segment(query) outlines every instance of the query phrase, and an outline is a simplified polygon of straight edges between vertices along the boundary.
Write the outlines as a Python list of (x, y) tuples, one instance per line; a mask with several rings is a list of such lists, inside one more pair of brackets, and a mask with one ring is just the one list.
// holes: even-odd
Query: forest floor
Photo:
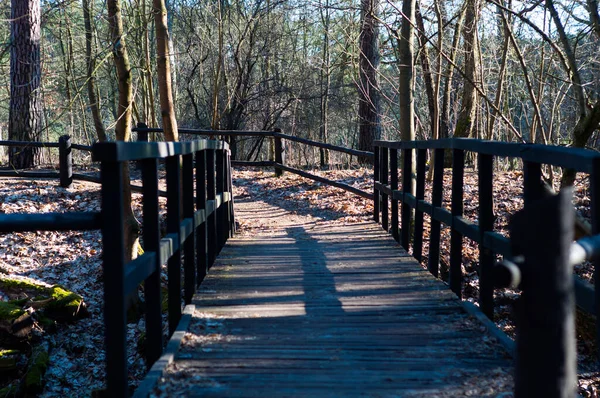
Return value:
[[(50, 362), (45, 377), (45, 387), (41, 397), (68, 396), (88, 396), (92, 391), (104, 388), (105, 364), (103, 333), (103, 286), (101, 262), (101, 238), (99, 230), (78, 232), (43, 232), (0, 234), (0, 273), (14, 277), (29, 278), (53, 285), (57, 284), (83, 296), (90, 316), (74, 322), (58, 324), (54, 331), (37, 328), (34, 341), (42, 341), (50, 347)], [(239, 198), (249, 195), (253, 198), (266, 201), (296, 214), (324, 218), (333, 223), (353, 223), (372, 219), (373, 206), (371, 201), (346, 192), (287, 173), (283, 177), (274, 178), (271, 170), (262, 171), (244, 169), (233, 172), (235, 195)], [(70, 189), (59, 188), (56, 180), (23, 180), (11, 178), (0, 178), (0, 213), (17, 213), (83, 211), (100, 211), (100, 196), (99, 185), (86, 182), (75, 182)], [(496, 218), (495, 230), (506, 235), (509, 216), (522, 207), (522, 175), (518, 172), (497, 172), (494, 181), (494, 211)], [(590, 322), (578, 322), (578, 341), (580, 380), (580, 393), (589, 397), (595, 397), (600, 378), (592, 354), (595, 350), (593, 324), (589, 332), (586, 327)], [(138, 349), (138, 342), (144, 329), (144, 320), (128, 325), (128, 360), (130, 368), (130, 386), (135, 387), (146, 372), (143, 358)], [(478, 251), (475, 243), (465, 239), (463, 253), (464, 299), (477, 303), (478, 279), (475, 271), (478, 264)], [(519, 293), (509, 290), (497, 290), (495, 295), (496, 305), (495, 321), (509, 336), (515, 336), (510, 307)], [(320, 171), (315, 173), (368, 191), (372, 189), (372, 172), (366, 169)], [(477, 221), (477, 174), (467, 169), (465, 176), (465, 193), (464, 197), (465, 217)], [(588, 181), (579, 178), (576, 183), (574, 203), (578, 212), (589, 220), (589, 202)], [(441, 256), (442, 267), (449, 262), (449, 229), (442, 229)], [(590, 264), (584, 264), (574, 270), (590, 282), (593, 269)], [(449, 208), (451, 174), (445, 175), (444, 205)], [(134, 213), (141, 221), (141, 195), (133, 194)], [(1, 387), (24, 376), (18, 372), (8, 376), (0, 376)], [(429, 219), (425, 217), (424, 253), (427, 253)], [(252, 228), (269, 228), (266, 222)], [(163, 213), (166, 201), (161, 197), (161, 206)], [(428, 264), (425, 256), (422, 265)]]

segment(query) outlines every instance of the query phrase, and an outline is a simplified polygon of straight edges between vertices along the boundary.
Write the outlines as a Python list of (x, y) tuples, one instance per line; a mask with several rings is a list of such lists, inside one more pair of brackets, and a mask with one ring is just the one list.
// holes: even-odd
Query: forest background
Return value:
[[(0, 26), (0, 40), (5, 44), (0, 56), (0, 85), (6, 87), (0, 105), (1, 138), (52, 141), (67, 133), (77, 144), (115, 138), (115, 126), (123, 119), (120, 110), (118, 69), (113, 59), (117, 49), (126, 48), (130, 64), (132, 122), (146, 122), (150, 127), (162, 125), (158, 78), (155, 15), (156, 3), (166, 6), (173, 110), (179, 126), (193, 128), (268, 130), (279, 128), (289, 134), (344, 146), (369, 150), (373, 139), (425, 139), (457, 136), (521, 142), (598, 147), (597, 127), (600, 121), (599, 62), (600, 19), (596, 0), (532, 1), (482, 0), (420, 1), (340, 0), (219, 0), (119, 1), (69, 0), (62, 1), (2, 0), (0, 4), (7, 21), (15, 21), (15, 7), (29, 7), (16, 18), (34, 18), (38, 6), (39, 32), (39, 84), (34, 89), (39, 111), (35, 124), (10, 128), (11, 111), (16, 113), (10, 80), (20, 66), (11, 62), (11, 52), (20, 44), (17, 36), (11, 36), (10, 22)], [(287, 154), (291, 163), (326, 166), (338, 162), (326, 152), (296, 147)], [(251, 160), (266, 156), (268, 149), (250, 138), (232, 146), (235, 158)], [(120, 8), (123, 31), (115, 36), (112, 8), (115, 4)]]

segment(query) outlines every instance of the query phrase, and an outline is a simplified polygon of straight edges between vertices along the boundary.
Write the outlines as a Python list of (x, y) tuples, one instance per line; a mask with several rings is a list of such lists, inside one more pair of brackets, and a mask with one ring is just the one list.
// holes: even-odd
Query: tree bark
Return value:
[(498, 113), (497, 110), (500, 109), (503, 97), (504, 88), (507, 65), (509, 46), (509, 41), (508, 24), (510, 24), (510, 18), (503, 19), (503, 10), (499, 8), (497, 11), (500, 17), (499, 20), (500, 27), (499, 32), (502, 35), (503, 39), (502, 55), (500, 69), (498, 76), (498, 81), (495, 95), (494, 104), (490, 113), (490, 119), (488, 123), (488, 130), (485, 139), (492, 140), (494, 135), (494, 128)]
[(178, 135), (177, 124), (173, 102), (173, 94), (171, 77), (171, 73), (169, 37), (167, 17), (167, 9), (164, 0), (153, 0), (153, 6), (154, 10), (156, 35), (157, 49), (157, 70), (162, 121), (165, 139), (169, 141), (178, 141)]
[[(41, 35), (41, 12), (39, 0), (11, 0), (10, 83), (9, 139), (23, 141), (38, 141), (41, 135), (43, 118), (41, 83), (40, 45)], [(40, 152), (37, 148), (29, 147), (10, 147), (9, 152), (9, 162), (12, 168), (20, 169), (33, 167), (39, 159)]]
[[(450, 116), (450, 105), (452, 86), (454, 71), (454, 66), (456, 63), (456, 59), (460, 37), (460, 33), (462, 29), (465, 13), (465, 7), (463, 6), (459, 12), (459, 15), (457, 20), (449, 55), (446, 69), (444, 74), (445, 78), (445, 86), (442, 101), (440, 123), (440, 138), (449, 138), (450, 122), (449, 124)], [(438, 47), (438, 51), (441, 51), (442, 47)]]
[(477, 68), (476, 45), (477, 25), (479, 17), (480, 5), (480, 0), (467, 0), (466, 6), (465, 21), (463, 28), (463, 32), (465, 64), (465, 80), (463, 88), (462, 102), (454, 133), (454, 137), (471, 137), (473, 133), (475, 115), (477, 98), (477, 94), (474, 85), (477, 81)]
[(436, 130), (437, 120), (435, 119), (436, 111), (436, 107), (438, 99), (437, 95), (434, 94), (434, 86), (431, 69), (427, 44), (427, 40), (423, 18), (418, 1), (415, 3), (416, 7), (415, 15), (418, 31), (418, 35), (420, 42), (419, 58), (423, 72), (423, 78), (425, 86), (430, 118), (430, 127), (433, 140), (434, 139), (438, 138), (433, 136)]
[(95, 71), (96, 73), (96, 64), (94, 40), (91, 20), (92, 4), (91, 0), (83, 0), (83, 13), (85, 29), (86, 47), (87, 81), (87, 90), (93, 119), (96, 132), (99, 142), (103, 142), (107, 140), (105, 128), (102, 119), (99, 104), (99, 93), (96, 84)]
[[(359, 127), (359, 141), (358, 146), (360, 150), (367, 151), (373, 151), (373, 142), (380, 138), (380, 98), (378, 78), (379, 54), (378, 37), (379, 31), (377, 21), (377, 16), (379, 4), (379, 0), (361, 0), (361, 22), (359, 65), (359, 105), (358, 109)], [(362, 163), (369, 162), (368, 158), (358, 159)]]
[(413, 90), (414, 68), (414, 31), (413, 24), (415, 20), (415, 0), (404, 0), (402, 8), (403, 16), (398, 46), (399, 50), (399, 91), (400, 129), (402, 140), (407, 141), (415, 140), (414, 117), (414, 94)]
[[(403, 15), (398, 46), (399, 52), (399, 87), (398, 91), (400, 119), (400, 127), (401, 139), (404, 141), (411, 141), (415, 140), (415, 129), (414, 122), (415, 118), (414, 105), (414, 31), (416, 0), (403, 0), (402, 11)], [(414, 170), (416, 170), (415, 157), (412, 150), (409, 151), (412, 173), (411, 193), (414, 195), (416, 187)], [(405, 175), (404, 165), (405, 163), (403, 160), (402, 165), (402, 174)]]
[[(329, 100), (331, 81), (331, 72), (330, 43), (330, 17), (329, 0), (326, 0), (326, 4), (321, 9), (321, 17), (324, 29), (323, 38), (323, 45), (321, 65), (320, 82), (321, 87), (320, 110), (321, 120), (319, 132), (320, 132), (320, 141), (324, 143), (328, 143), (328, 120)], [(327, 167), (329, 163), (329, 151), (323, 148), (319, 148), (320, 160), (321, 169)]]
[[(125, 42), (121, 10), (120, 0), (107, 0), (108, 13), (114, 60), (118, 78), (118, 90), (119, 94), (117, 118), (115, 129), (116, 139), (122, 141), (130, 141), (131, 135), (132, 111), (132, 83), (131, 68)], [(133, 213), (131, 205), (131, 189), (128, 163), (123, 162), (124, 220), (125, 243), (126, 253), (126, 262), (134, 259), (137, 255), (138, 242), (140, 227)], [(139, 301), (139, 296), (134, 292), (128, 299), (128, 306), (131, 310)]]

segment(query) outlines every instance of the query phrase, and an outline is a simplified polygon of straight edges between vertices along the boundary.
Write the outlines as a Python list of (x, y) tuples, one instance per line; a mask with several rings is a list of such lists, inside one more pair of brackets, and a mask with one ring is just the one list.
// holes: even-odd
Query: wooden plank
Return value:
[[(158, 387), (168, 395), (229, 397), (235, 396), (409, 396), (414, 393), (463, 395), (478, 383), (478, 377), (499, 371), (510, 374), (512, 361), (507, 353), (474, 317), (469, 316), (454, 293), (406, 254), (388, 234), (381, 232), (375, 222), (352, 225), (317, 223), (309, 225), (291, 222), (286, 226), (277, 221), (272, 228), (254, 230), (251, 237), (237, 236), (228, 241), (194, 298), (196, 311), (177, 358), (167, 370)], [(236, 216), (260, 219), (260, 211), (278, 214), (278, 210), (262, 203), (251, 211), (245, 208), (236, 209)], [(509, 392), (511, 388), (502, 385), (495, 393)]]

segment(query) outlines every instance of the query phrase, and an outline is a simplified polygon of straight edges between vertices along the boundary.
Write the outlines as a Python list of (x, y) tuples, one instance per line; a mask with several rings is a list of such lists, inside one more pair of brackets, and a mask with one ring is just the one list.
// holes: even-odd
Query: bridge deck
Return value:
[(229, 397), (321, 396), (429, 396), (494, 396), (512, 390), (511, 360), (480, 323), (466, 313), (458, 300), (445, 285), (425, 271), (374, 223), (347, 224), (321, 221), (309, 216), (291, 215), (283, 209), (261, 202), (238, 202), (236, 217), (256, 227), (229, 240), (194, 299), (196, 309), (178, 354), (155, 390), (158, 395)]

